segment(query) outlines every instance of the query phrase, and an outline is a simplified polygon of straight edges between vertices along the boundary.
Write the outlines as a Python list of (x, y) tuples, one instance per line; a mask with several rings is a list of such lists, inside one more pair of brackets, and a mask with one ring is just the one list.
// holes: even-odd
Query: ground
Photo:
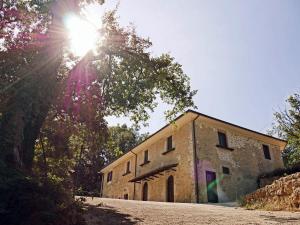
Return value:
[(128, 225), (140, 224), (143, 225), (169, 225), (216, 224), (224, 225), (247, 224), (300, 224), (300, 212), (272, 212), (266, 211), (248, 210), (230, 205), (210, 204), (169, 203), (155, 202), (147, 202), (126, 200), (95, 198), (87, 198), (86, 204), (87, 208), (86, 217), (89, 225), (119, 225), (117, 224)]

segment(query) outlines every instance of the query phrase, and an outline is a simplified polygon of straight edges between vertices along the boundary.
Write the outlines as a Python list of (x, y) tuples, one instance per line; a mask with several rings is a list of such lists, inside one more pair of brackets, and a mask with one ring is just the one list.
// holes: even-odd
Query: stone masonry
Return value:
[[(281, 152), (286, 145), (285, 141), (238, 126), (194, 111), (189, 110), (175, 120), (175, 123), (170, 123), (152, 135), (142, 143), (101, 170), (102, 176), (101, 196), (109, 198), (125, 198), (142, 201), (144, 194), (149, 201), (167, 201), (171, 193), (174, 202), (205, 202), (212, 201), (223, 202), (234, 201), (241, 197), (258, 189), (257, 179), (259, 175), (283, 167)], [(172, 151), (167, 151), (168, 137), (172, 137)], [(220, 146), (220, 131), (223, 135), (223, 139), (226, 143), (225, 147)], [(263, 146), (268, 146), (268, 158), (264, 155)], [(144, 163), (145, 152), (148, 151), (148, 162)], [(170, 189), (169, 178), (174, 179)], [(177, 165), (173, 168), (165, 169), (171, 165)], [(112, 179), (108, 179), (108, 173), (112, 174)], [(214, 178), (213, 182), (208, 180)]]
[(276, 180), (271, 184), (259, 189), (252, 193), (245, 196), (245, 203), (247, 207), (252, 208), (262, 208), (272, 210), (300, 210), (300, 172), (298, 172)]

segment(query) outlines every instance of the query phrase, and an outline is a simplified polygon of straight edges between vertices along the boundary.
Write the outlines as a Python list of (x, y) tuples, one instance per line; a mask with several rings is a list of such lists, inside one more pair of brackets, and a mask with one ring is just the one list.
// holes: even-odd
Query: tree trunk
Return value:
[[(15, 93), (6, 106), (0, 126), (0, 135), (1, 159), (9, 166), (16, 167), (21, 169), (30, 170), (32, 165), (34, 145), (42, 125), (46, 117), (53, 100), (55, 99), (57, 84), (56, 78), (58, 69), (61, 62), (61, 57), (57, 53), (53, 58), (52, 62), (48, 62), (46, 61), (50, 61), (46, 59), (51, 56), (47, 53), (50, 52), (46, 49), (38, 59), (41, 64), (47, 62), (45, 65), (34, 73), (24, 79), (20, 84)], [(57, 52), (60, 52), (58, 48)]]
[(48, 31), (49, 38), (46, 47), (41, 50), (37, 58), (34, 62), (30, 71), (21, 71), (29, 75), (24, 78), (15, 88), (15, 95), (8, 101), (4, 112), (2, 112), (2, 117), (0, 125), (0, 158), (7, 166), (21, 169), (27, 172), (31, 170), (34, 153), (34, 145), (39, 133), (40, 129), (55, 98), (57, 93), (57, 73), (62, 60), (62, 52), (64, 41), (64, 33), (59, 31), (63, 31), (63, 22), (62, 18), (63, 12), (60, 6), (61, 1), (57, 1), (52, 8), (53, 15), (52, 24)]

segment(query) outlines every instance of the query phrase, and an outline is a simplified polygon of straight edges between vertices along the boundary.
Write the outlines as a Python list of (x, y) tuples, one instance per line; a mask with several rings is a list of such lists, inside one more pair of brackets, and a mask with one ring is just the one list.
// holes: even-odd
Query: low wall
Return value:
[(299, 172), (286, 176), (287, 177), (282, 177), (276, 180), (271, 184), (259, 189), (252, 193), (245, 196), (244, 201), (246, 207), (253, 208), (261, 208), (269, 210), (300, 210), (300, 172)]

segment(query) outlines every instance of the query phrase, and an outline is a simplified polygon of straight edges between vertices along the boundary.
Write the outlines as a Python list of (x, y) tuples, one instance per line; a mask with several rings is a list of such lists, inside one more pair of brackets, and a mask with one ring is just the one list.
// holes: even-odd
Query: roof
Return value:
[(231, 123), (228, 122), (214, 117), (209, 116), (205, 114), (203, 114), (193, 110), (189, 110), (186, 112), (191, 112), (207, 118), (223, 123), (227, 124), (228, 125), (233, 126), (237, 128), (241, 129), (258, 134), (259, 135), (260, 135), (270, 138), (280, 141), (284, 142), (288, 142), (287, 141), (276, 137), (274, 137), (270, 135), (265, 134), (260, 132), (249, 129), (235, 124)]
[(172, 164), (160, 167), (149, 172), (134, 178), (128, 181), (131, 182), (139, 182), (143, 180), (152, 179), (152, 177), (156, 177), (161, 173), (165, 171), (172, 170), (176, 170), (173, 168), (177, 167), (178, 163), (174, 163), (176, 164)]
[(118, 158), (104, 167), (101, 171), (102, 171), (122, 158), (128, 156), (133, 153), (133, 151), (146, 142), (150, 140), (156, 136), (154, 135), (156, 135), (166, 129), (171, 125), (178, 122), (189, 115), (194, 115), (190, 117), (191, 118), (186, 120), (190, 121), (193, 120), (199, 117), (205, 118), (210, 120), (228, 125), (235, 128), (239, 129), (258, 135), (262, 137), (268, 138), (278, 142), (281, 142), (282, 149), (283, 150), (288, 142), (284, 140), (276, 137), (275, 137), (256, 131), (225, 121), (214, 117), (209, 116), (193, 110), (187, 110), (187, 111), (176, 118), (171, 122), (167, 124), (157, 131), (152, 134), (147, 138), (143, 141), (134, 147), (128, 152), (122, 155)]

